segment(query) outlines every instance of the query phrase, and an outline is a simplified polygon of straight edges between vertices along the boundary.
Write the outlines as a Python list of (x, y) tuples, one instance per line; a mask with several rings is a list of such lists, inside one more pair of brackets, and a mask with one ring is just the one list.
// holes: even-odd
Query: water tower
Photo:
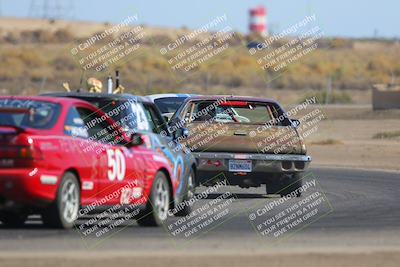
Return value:
[(249, 29), (251, 33), (254, 33), (259, 34), (264, 36), (268, 35), (267, 26), (267, 9), (262, 6), (258, 6), (258, 7), (250, 9), (249, 13), (250, 17)]

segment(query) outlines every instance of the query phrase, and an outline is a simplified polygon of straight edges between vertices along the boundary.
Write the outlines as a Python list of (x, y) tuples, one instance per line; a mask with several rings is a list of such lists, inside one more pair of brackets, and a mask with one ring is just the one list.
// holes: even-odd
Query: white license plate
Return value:
[(229, 171), (232, 172), (251, 172), (252, 170), (252, 161), (250, 160), (229, 160)]

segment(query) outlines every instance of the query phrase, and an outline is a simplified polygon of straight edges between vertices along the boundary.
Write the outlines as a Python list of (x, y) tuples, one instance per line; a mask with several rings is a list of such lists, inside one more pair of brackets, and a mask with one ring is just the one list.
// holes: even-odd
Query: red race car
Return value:
[(140, 208), (140, 215), (136, 217), (140, 225), (155, 226), (162, 224), (167, 218), (169, 209), (173, 207), (174, 192), (177, 186), (171, 183), (171, 170), (167, 160), (164, 156), (146, 148), (146, 139), (138, 134), (133, 134), (129, 137), (125, 135), (123, 130), (104, 113), (85, 101), (68, 98), (2, 96), (0, 100), (0, 221), (5, 225), (16, 226), (24, 224), (28, 215), (40, 213), (46, 225), (63, 228), (71, 228), (79, 217), (88, 211), (103, 210), (107, 207), (125, 207), (135, 205)]

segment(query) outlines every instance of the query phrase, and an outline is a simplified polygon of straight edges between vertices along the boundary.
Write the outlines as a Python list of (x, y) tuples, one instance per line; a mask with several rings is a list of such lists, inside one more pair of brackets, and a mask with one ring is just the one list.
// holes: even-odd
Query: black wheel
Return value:
[(282, 180), (283, 184), (282, 190), (278, 193), (280, 193), (281, 197), (285, 196), (294, 192), (296, 197), (300, 197), (302, 195), (301, 194), (300, 190), (298, 190), (302, 185), (302, 175), (298, 173), (293, 174), (285, 175), (284, 176)]
[(193, 169), (191, 169), (188, 179), (188, 187), (187, 185), (188, 190), (183, 202), (180, 204), (182, 205), (174, 215), (179, 217), (183, 217), (188, 215), (191, 213), (192, 209), (192, 208), (190, 204), (190, 200), (193, 199), (193, 198), (195, 194), (195, 173)]
[(11, 212), (4, 212), (0, 214), (0, 220), (6, 227), (17, 228), (21, 227), (24, 225), (27, 218), (27, 215), (23, 213)]
[(166, 220), (168, 216), (169, 211), (170, 199), (170, 188), (166, 176), (163, 172), (158, 172), (153, 182), (152, 188), (150, 194), (145, 210), (139, 214), (138, 224), (141, 226), (159, 226), (163, 224)]
[(72, 172), (67, 172), (63, 177), (61, 182), (57, 190), (56, 200), (51, 206), (42, 213), (42, 218), (45, 224), (46, 225), (52, 227), (66, 229), (72, 228), (78, 216), (79, 209), (80, 205), (80, 188), (78, 180), (76, 176)]

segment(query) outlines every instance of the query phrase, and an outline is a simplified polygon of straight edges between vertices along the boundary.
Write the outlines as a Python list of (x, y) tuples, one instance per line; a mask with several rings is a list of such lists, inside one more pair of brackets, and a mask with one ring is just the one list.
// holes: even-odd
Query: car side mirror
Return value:
[(128, 143), (130, 147), (138, 146), (144, 144), (144, 140), (142, 135), (139, 133), (132, 133), (130, 137), (129, 143)]
[(300, 124), (300, 121), (297, 119), (290, 119), (291, 123), (291, 124), (294, 128), (298, 128)]
[(182, 128), (182, 135), (185, 139), (186, 138), (189, 136), (189, 130), (186, 128)]
[(189, 135), (189, 130), (186, 128), (181, 128), (177, 129), (174, 133), (174, 138), (177, 139), (181, 137), (183, 138), (187, 138)]
[(167, 122), (169, 126), (175, 126), (179, 121), (179, 119), (177, 118), (170, 118)]

